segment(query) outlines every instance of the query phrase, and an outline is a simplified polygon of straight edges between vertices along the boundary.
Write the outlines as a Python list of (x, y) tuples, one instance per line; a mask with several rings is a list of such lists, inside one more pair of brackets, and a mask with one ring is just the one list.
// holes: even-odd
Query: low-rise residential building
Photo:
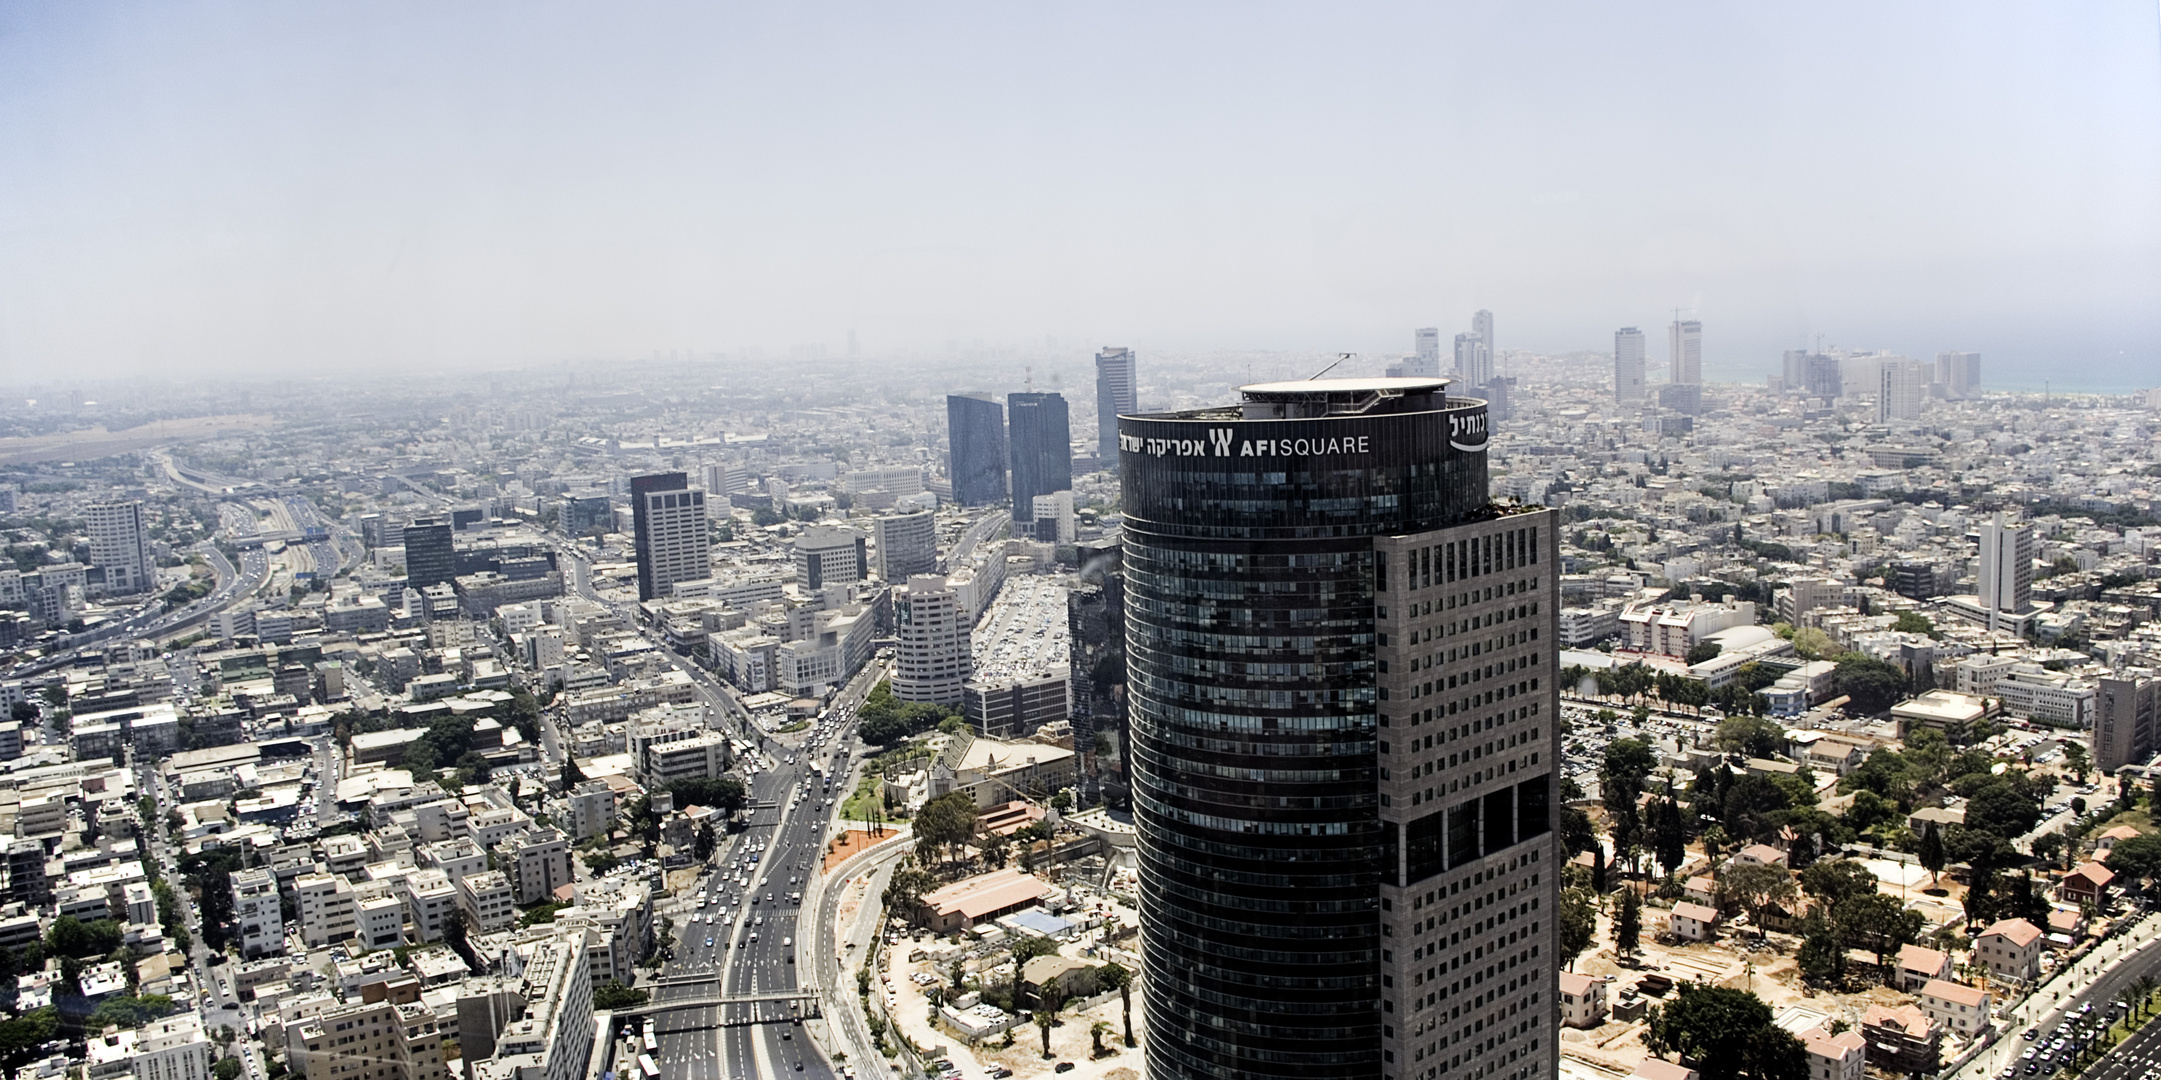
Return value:
[(1714, 936), (1719, 914), (1715, 908), (1683, 900), (1674, 906), (1671, 918), (1671, 931), (1676, 938), (1685, 941), (1708, 941)]
[(233, 917), (244, 957), (249, 959), (284, 952), (284, 941), (281, 897), (274, 872), (265, 866), (236, 871), (229, 879), (232, 891)]
[(1917, 993), (1917, 1007), (1949, 1031), (1970, 1039), (1976, 1037), (1987, 1029), (1989, 1024), (1989, 996), (1986, 991), (1941, 979), (1928, 981)]
[(1900, 988), (1908, 992), (1916, 992), (1932, 980), (1950, 980), (1954, 974), (1951, 957), (1946, 952), (1910, 944), (1901, 948), (1898, 958), (1898, 975)]
[(1915, 1005), (1890, 1006), (1875, 1004), (1869, 1006), (1862, 1019), (1861, 1032), (1867, 1044), (1868, 1064), (1895, 1075), (1934, 1074), (1938, 1071), (1943, 1027)]
[(2089, 904), (2097, 908), (2107, 899), (2109, 887), (2116, 875), (2101, 863), (2089, 862), (2065, 874), (2060, 885), (2060, 894), (2066, 902), (2074, 904)]
[(1608, 977), (1586, 975), (1581, 973), (1564, 971), (1559, 976), (1559, 991), (1561, 998), (1561, 1017), (1563, 1025), (1585, 1029), (1598, 1027), (1604, 1023), (1607, 1013), (1606, 990), (1611, 981)]
[(1861, 1033), (1849, 1030), (1834, 1034), (1821, 1025), (1799, 1033), (1808, 1058), (1808, 1080), (1862, 1080), (1866, 1066), (1868, 1044)]
[(515, 895), (508, 876), (500, 871), (484, 871), (454, 879), (459, 892), (458, 899), (474, 933), (495, 933), (512, 929), (518, 916)]
[(2024, 918), (1998, 920), (1975, 939), (1974, 958), (1988, 968), (1994, 978), (2029, 985), (2039, 976), (2039, 959), (2043, 945), (2043, 931)]

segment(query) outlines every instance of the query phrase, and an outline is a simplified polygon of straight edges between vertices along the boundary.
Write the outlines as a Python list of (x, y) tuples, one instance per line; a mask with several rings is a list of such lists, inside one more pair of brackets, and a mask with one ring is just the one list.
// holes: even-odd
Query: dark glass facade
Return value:
[(1377, 737), (1375, 538), (1439, 529), (1487, 516), (1484, 402), (1446, 398), (1437, 380), (1334, 380), (1247, 388), (1241, 407), (1121, 419), (1130, 741), (1149, 1017), (1148, 1068), (1154, 1077), (1382, 1077), (1382, 885), (1398, 875), (1399, 839), (1382, 823)]
[(1010, 444), (1013, 515), (1015, 522), (1033, 522), (1033, 497), (1072, 489), (1071, 438), (1067, 403), (1061, 394), (1027, 392), (1008, 395), (1009, 440)]
[(986, 395), (948, 395), (949, 472), (955, 501), (962, 506), (994, 505), (1007, 497), (1006, 472), (1007, 448), (1004, 409), (996, 400)]
[(415, 588), (451, 583), (455, 575), (455, 558), (452, 525), (438, 518), (423, 518), (410, 523), (403, 531), (408, 586)]

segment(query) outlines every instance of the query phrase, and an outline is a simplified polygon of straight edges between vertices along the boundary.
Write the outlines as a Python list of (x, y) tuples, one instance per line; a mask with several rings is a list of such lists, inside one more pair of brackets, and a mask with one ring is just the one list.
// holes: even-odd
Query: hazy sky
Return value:
[(854, 329), (867, 355), (969, 342), (1403, 352), (1416, 325), (1464, 331), (1475, 307), (1496, 310), (1502, 348), (1609, 348), (1615, 326), (1644, 326), (1659, 361), (1673, 307), (1703, 319), (1709, 373), (1757, 379), (1792, 345), (1983, 350), (1991, 378), (2161, 384), (2161, 39), (2156, 2), (1871, 3), (1089, 4), (6, 4), (0, 7), (0, 381), (32, 374), (449, 367), (821, 343), (838, 352)]

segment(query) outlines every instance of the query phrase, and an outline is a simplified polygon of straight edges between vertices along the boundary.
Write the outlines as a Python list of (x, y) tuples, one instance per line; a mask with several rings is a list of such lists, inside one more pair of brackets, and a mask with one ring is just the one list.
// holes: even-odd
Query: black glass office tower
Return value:
[(455, 574), (455, 558), (452, 525), (438, 518), (421, 518), (406, 526), (403, 532), (408, 587), (420, 588), (453, 582)]
[(949, 469), (954, 499), (961, 506), (994, 505), (1007, 497), (1006, 476), (1007, 448), (1004, 409), (994, 398), (984, 394), (948, 395), (949, 449)]
[(1008, 414), (1013, 514), (1014, 522), (1033, 522), (1033, 497), (1072, 489), (1071, 441), (1067, 403), (1061, 394), (1024, 392), (1008, 395)]
[(1551, 828), (1556, 580), (1550, 511), (1493, 504), (1487, 497), (1485, 401), (1448, 396), (1442, 379), (1326, 379), (1246, 387), (1233, 407), (1120, 418), (1130, 733), (1151, 1076), (1540, 1080), (1553, 1074), (1554, 910), (1559, 887)]

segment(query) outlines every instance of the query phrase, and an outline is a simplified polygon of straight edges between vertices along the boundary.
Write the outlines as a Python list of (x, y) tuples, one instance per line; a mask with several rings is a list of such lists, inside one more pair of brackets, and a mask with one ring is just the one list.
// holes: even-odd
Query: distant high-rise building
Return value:
[(1484, 343), (1489, 355), (1497, 366), (1499, 358), (1499, 352), (1495, 335), (1493, 312), (1482, 309), (1474, 313), (1472, 321), (1472, 332), (1478, 335)]
[[(1146, 1071), (1153, 1080), (1328, 1077), (1541, 1080), (1555, 1075), (1560, 848), (1554, 830), (1558, 751), (1556, 514), (1546, 509), (1498, 510), (1488, 496), (1486, 406), (1444, 393), (1440, 380), (1344, 378), (1245, 386), (1238, 406), (1126, 419), (1120, 431), (1149, 445), (1199, 448), (1191, 454), (1133, 454), (1123, 475), (1126, 656), (1133, 797), (1148, 1027)], [(1290, 663), (1254, 665), (1258, 649)]]
[(811, 526), (795, 539), (794, 551), (798, 586), (807, 591), (815, 591), (828, 585), (862, 580), (868, 574), (867, 537), (855, 529), (839, 526)]
[(1454, 340), (1454, 370), (1463, 388), (1475, 388), (1484, 387), (1493, 381), (1494, 372), (1491, 354), (1486, 341), (1476, 333), (1457, 334)]
[(2125, 668), (2101, 677), (2099, 681), (2096, 717), (2091, 737), (2093, 766), (2106, 774), (2127, 765), (2147, 763), (2156, 749), (2156, 720), (2161, 714), (2161, 678), (2150, 668)]
[(893, 590), (892, 598), (898, 638), (890, 683), (893, 695), (903, 701), (956, 705), (964, 700), (964, 685), (972, 674), (972, 627), (965, 607), (945, 576), (917, 575)]
[(640, 600), (671, 598), (675, 583), (711, 578), (711, 540), (705, 503), (706, 491), (689, 486), (684, 472), (672, 472), (632, 477), (630, 485)]
[(1645, 338), (1642, 332), (1633, 326), (1615, 331), (1614, 362), (1615, 400), (1622, 403), (1641, 403), (1645, 397)]
[(1021, 392), (1008, 395), (1009, 441), (1013, 518), (1016, 523), (1033, 522), (1034, 497), (1072, 488), (1072, 464), (1069, 420), (1066, 400), (1056, 392)]
[(954, 501), (963, 507), (993, 505), (1007, 497), (1006, 469), (1008, 456), (1004, 408), (990, 394), (952, 394), (947, 397), (949, 457), (949, 471)]
[(1106, 470), (1116, 471), (1118, 461), (1117, 432), (1117, 416), (1138, 412), (1136, 360), (1131, 348), (1105, 346), (1095, 357), (1097, 372), (1098, 454)]
[(151, 548), (142, 502), (129, 500), (91, 504), (85, 511), (85, 520), (93, 565), (103, 570), (106, 592), (117, 594), (139, 593), (152, 588), (156, 585), (156, 560)]
[(1701, 356), (1701, 322), (1676, 320), (1669, 327), (1669, 381), (1676, 383), (1702, 383)]
[(455, 576), (455, 557), (452, 525), (439, 517), (417, 518), (403, 529), (403, 536), (408, 587), (414, 589), (452, 583)]
[(1913, 419), (1919, 415), (1921, 400), (1926, 392), (1927, 376), (1922, 362), (1903, 358), (1885, 360), (1880, 367), (1877, 400), (1877, 417), (1879, 421), (1898, 419)]
[(746, 478), (741, 470), (723, 462), (705, 464), (701, 470), (701, 479), (708, 494), (716, 498), (716, 505), (725, 505), (728, 496), (741, 493), (747, 489)]
[(874, 519), (874, 527), (879, 577), (889, 584), (901, 583), (916, 575), (936, 573), (938, 557), (934, 514), (927, 510), (910, 513), (885, 514)]
[(1401, 374), (1408, 377), (1436, 378), (1441, 376), (1439, 332), (1437, 327), (1418, 328), (1414, 332), (1414, 352), (1401, 367)]
[(2032, 611), (2033, 560), (2035, 549), (2032, 527), (2027, 524), (2005, 524), (2000, 513), (1980, 527), (1980, 557), (1977, 577), (1979, 605), (1986, 611), (2022, 615)]
[(1981, 379), (1980, 354), (1976, 352), (1943, 351), (1937, 354), (1934, 381), (1944, 387), (1944, 396), (1956, 400), (1975, 396), (1979, 393)]

